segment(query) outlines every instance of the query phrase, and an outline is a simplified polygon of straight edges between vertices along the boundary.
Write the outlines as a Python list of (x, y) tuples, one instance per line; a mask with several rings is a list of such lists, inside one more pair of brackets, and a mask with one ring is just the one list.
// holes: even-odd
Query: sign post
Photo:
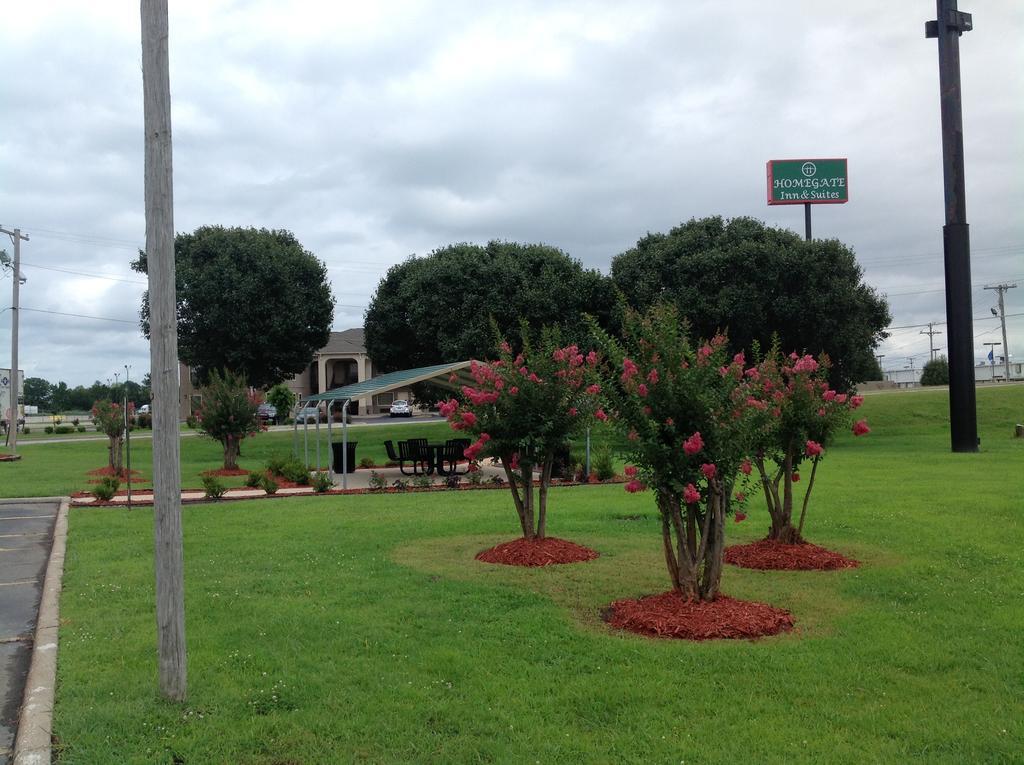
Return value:
[(803, 204), (805, 214), (805, 238), (811, 241), (811, 204), (845, 204), (848, 200), (847, 158), (817, 159), (771, 160), (767, 162), (767, 201), (769, 205), (786, 205)]

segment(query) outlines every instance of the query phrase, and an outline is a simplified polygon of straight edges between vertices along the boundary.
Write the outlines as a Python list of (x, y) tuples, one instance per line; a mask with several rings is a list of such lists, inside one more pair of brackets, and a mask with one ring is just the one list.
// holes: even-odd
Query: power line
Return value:
[(34, 268), (63, 273), (107, 280), (131, 284), (146, 285), (147, 282), (139, 280), (88, 272), (81, 271), (53, 266), (44, 265), (22, 261), (22, 265), (30, 266)]
[(21, 306), (18, 310), (47, 314), (79, 318), (108, 321), (135, 325), (137, 327), (139, 322), (115, 318), (80, 314), (54, 311), (42, 309), (37, 309)]

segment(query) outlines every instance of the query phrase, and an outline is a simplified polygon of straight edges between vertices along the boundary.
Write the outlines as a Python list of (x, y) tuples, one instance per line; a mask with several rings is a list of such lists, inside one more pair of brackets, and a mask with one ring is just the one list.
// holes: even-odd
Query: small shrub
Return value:
[(72, 421), (72, 425), (77, 428), (79, 426), (80, 422), (79, 418), (75, 417)]
[(261, 476), (259, 486), (269, 495), (275, 494), (278, 490), (278, 483), (270, 476), (265, 474)]
[(246, 487), (253, 488), (257, 488), (261, 487), (262, 481), (265, 477), (264, 473), (257, 471), (250, 471), (246, 477), (244, 483)]
[(120, 486), (120, 480), (115, 476), (105, 476), (97, 486), (92, 491), (93, 496), (98, 500), (103, 501), (109, 501), (114, 497)]
[(504, 484), (504, 479), (499, 475), (495, 475), (491, 477), (490, 482), (491, 483), (499, 486)]
[(445, 477), (445, 484), (446, 488), (453, 489), (457, 489), (461, 481), (461, 476), (453, 473)]
[(137, 427), (145, 429), (152, 429), (152, 414), (139, 414), (136, 419)]
[(275, 451), (266, 462), (266, 468), (272, 475), (282, 475), (282, 470), (284, 466), (291, 458), (289, 455)]
[(475, 470), (471, 470), (468, 472), (466, 477), (469, 484), (474, 486), (478, 486), (482, 484), (484, 479), (483, 473), (478, 468)]
[(54, 428), (54, 432), (61, 435), (68, 434), (75, 432), (75, 428), (72, 426), (68, 426), (62, 425)]
[(372, 458), (368, 457), (363, 457), (359, 462), (359, 467), (364, 469), (376, 467)]
[(308, 468), (299, 460), (291, 458), (282, 466), (279, 474), (285, 479), (291, 482), (301, 485), (309, 485), (310, 477)]
[(31, 428), (28, 426), (24, 426), (22, 430), (23, 434), (27, 434), (31, 433)]
[(428, 488), (432, 486), (433, 482), (431, 478), (425, 475), (418, 475), (412, 479), (412, 485), (416, 488)]
[(190, 414), (186, 419), (186, 425), (188, 428), (193, 430), (197, 428), (198, 424), (198, 420), (195, 414)]
[(606, 481), (615, 477), (614, 465), (610, 448), (604, 447), (594, 451), (592, 462), (592, 473), (596, 475), (599, 481)]
[(369, 480), (369, 488), (376, 491), (384, 489), (387, 484), (386, 478), (385, 478), (375, 471), (372, 471)]
[(410, 487), (410, 483), (408, 479), (403, 479), (399, 478), (392, 483), (392, 487), (398, 491), (407, 491)]
[(333, 488), (333, 483), (328, 472), (324, 471), (318, 471), (313, 475), (311, 483), (315, 493), (322, 493), (328, 491)]
[(50, 425), (48, 425), (44, 427), (44, 433), (49, 434), (53, 434), (54, 432), (54, 426)]
[(86, 427), (80, 425), (75, 427), (78, 433), (85, 433), (86, 431)]
[(210, 499), (217, 500), (221, 499), (228, 488), (216, 476), (210, 475), (203, 475), (202, 481), (205, 492), (205, 496)]

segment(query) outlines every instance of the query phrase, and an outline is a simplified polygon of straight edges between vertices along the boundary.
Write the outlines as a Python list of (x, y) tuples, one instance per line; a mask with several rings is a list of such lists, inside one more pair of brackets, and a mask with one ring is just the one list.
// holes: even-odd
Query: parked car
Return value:
[(140, 406), (137, 413), (140, 414), (151, 414), (151, 404), (145, 404)]
[(395, 400), (392, 404), (389, 411), (390, 417), (412, 417), (412, 409), (407, 400)]
[(277, 413), (276, 406), (265, 402), (258, 405), (257, 410), (257, 415), (259, 419), (272, 421), (276, 421)]
[(315, 423), (324, 421), (318, 407), (314, 406), (300, 408), (296, 414), (295, 421), (300, 424), (307, 423)]

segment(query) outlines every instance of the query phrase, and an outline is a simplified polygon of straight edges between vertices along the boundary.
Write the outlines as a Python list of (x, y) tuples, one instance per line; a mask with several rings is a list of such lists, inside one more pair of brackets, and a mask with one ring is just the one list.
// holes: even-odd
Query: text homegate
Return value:
[(833, 178), (797, 178), (793, 179), (783, 178), (779, 178), (773, 179), (773, 187), (776, 189), (808, 189), (831, 188), (844, 188), (846, 180), (844, 177), (835, 177)]

